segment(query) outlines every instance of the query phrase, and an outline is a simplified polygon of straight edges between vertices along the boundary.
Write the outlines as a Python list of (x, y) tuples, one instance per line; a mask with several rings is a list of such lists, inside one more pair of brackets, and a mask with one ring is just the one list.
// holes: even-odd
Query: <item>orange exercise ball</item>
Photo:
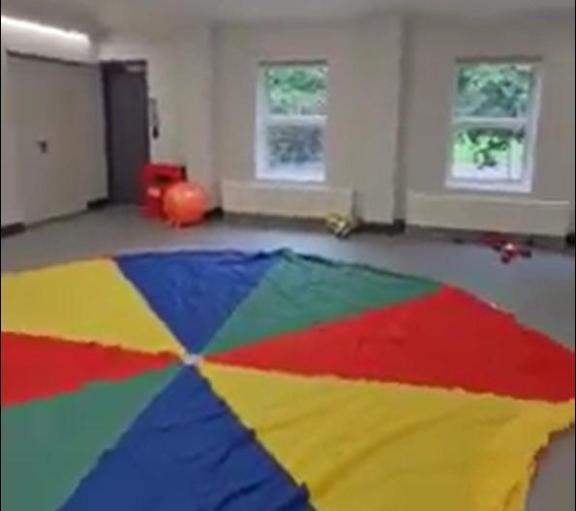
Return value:
[(192, 225), (201, 222), (204, 218), (207, 212), (207, 195), (203, 188), (198, 184), (185, 182), (173, 185), (166, 191), (164, 199), (164, 209), (167, 220), (172, 224), (176, 226), (183, 226)]

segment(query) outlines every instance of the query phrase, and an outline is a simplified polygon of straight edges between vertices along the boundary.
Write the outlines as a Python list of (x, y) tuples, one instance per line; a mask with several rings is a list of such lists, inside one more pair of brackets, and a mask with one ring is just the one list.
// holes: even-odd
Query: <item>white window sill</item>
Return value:
[(459, 190), (479, 192), (483, 192), (519, 194), (529, 194), (533, 192), (533, 188), (532, 183), (523, 181), (521, 182), (517, 182), (507, 181), (509, 182), (497, 181), (465, 180), (451, 178), (447, 181), (446, 185), (449, 190)]
[(290, 168), (271, 170), (272, 169), (263, 170), (257, 173), (257, 180), (261, 182), (293, 183), (314, 185), (323, 184), (326, 182), (326, 171), (322, 168), (314, 167), (309, 169), (305, 168), (290, 169)]

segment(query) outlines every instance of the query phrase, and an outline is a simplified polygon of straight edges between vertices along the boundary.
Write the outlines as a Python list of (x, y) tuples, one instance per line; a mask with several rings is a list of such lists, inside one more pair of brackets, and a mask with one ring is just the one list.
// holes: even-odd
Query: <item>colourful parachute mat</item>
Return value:
[(284, 252), (249, 255), (227, 252), (147, 254), (92, 261), (2, 277), (2, 511), (10, 511), (400, 511), (523, 511), (539, 454), (554, 434), (568, 429), (574, 422), (575, 354), (541, 334), (522, 327), (514, 317), (458, 289), (424, 279)]

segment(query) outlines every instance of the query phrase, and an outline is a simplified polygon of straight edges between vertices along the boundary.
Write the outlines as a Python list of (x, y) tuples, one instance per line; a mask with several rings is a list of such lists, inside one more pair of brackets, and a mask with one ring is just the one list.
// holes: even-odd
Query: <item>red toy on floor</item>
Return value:
[(185, 181), (186, 177), (185, 169), (181, 166), (170, 164), (149, 164), (143, 169), (141, 177), (141, 204), (143, 212), (148, 218), (161, 219), (165, 219), (165, 210), (164, 205), (166, 192), (174, 185)]
[(510, 264), (521, 258), (527, 259), (532, 258), (533, 254), (532, 247), (528, 244), (523, 244), (516, 241), (512, 240), (504, 235), (496, 234), (489, 234), (484, 237), (484, 242), (491, 248), (499, 254), (503, 264)]

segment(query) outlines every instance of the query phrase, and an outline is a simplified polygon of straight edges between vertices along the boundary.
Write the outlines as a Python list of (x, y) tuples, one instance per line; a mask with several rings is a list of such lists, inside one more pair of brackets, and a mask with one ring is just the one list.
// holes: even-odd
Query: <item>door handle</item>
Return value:
[(39, 150), (42, 154), (48, 154), (49, 152), (50, 146), (48, 141), (46, 140), (38, 140), (37, 142), (37, 146)]

